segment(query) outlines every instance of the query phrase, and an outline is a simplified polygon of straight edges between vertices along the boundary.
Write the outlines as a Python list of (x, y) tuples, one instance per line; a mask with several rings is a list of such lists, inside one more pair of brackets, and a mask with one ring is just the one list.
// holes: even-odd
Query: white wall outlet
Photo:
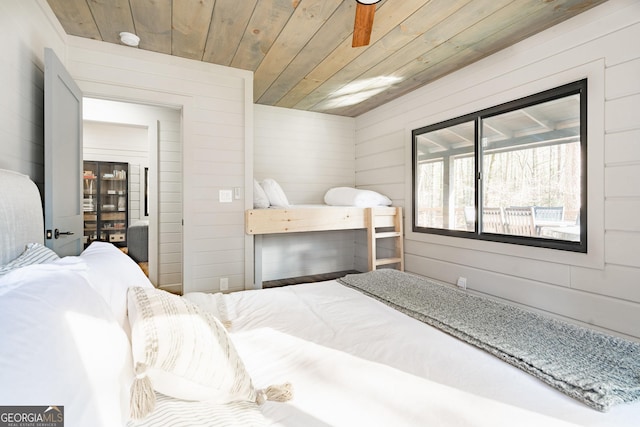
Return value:
[(459, 277), (457, 281), (457, 286), (462, 289), (466, 289), (467, 287), (467, 278), (465, 277)]
[(242, 195), (241, 192), (241, 188), (239, 187), (234, 187), (234, 199), (238, 200), (241, 199)]
[(228, 278), (224, 277), (222, 278), (220, 278), (219, 289), (222, 291), (228, 290), (229, 285), (229, 281)]
[(222, 203), (228, 203), (232, 202), (233, 198), (233, 190), (227, 189), (222, 189), (224, 190), (219, 190), (219, 202)]

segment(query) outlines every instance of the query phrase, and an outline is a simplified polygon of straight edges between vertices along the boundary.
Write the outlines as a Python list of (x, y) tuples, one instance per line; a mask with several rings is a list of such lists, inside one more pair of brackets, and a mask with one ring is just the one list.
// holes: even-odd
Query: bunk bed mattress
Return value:
[(385, 206), (370, 207), (316, 205), (293, 205), (288, 207), (273, 207), (266, 209), (250, 209), (245, 212), (245, 230), (247, 234), (254, 235), (280, 233), (302, 232), (336, 230), (361, 229), (367, 227), (367, 210), (372, 209), (377, 213), (375, 227), (388, 227), (393, 226), (395, 217), (402, 214), (401, 208)]
[(284, 404), (268, 402), (261, 409), (269, 420), (278, 425), (467, 425), (538, 425), (627, 426), (636, 425), (640, 415), (640, 404), (625, 404), (616, 406), (606, 413), (598, 412), (550, 387), (533, 377), (483, 351), (399, 312), (335, 281), (215, 295), (196, 293), (184, 296), (231, 323), (231, 336), (257, 385), (291, 380), (295, 390), (294, 399)]

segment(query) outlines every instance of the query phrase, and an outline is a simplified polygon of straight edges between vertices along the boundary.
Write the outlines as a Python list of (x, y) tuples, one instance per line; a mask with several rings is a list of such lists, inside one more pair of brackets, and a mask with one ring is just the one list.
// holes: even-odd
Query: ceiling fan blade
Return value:
[(352, 47), (358, 47), (365, 46), (369, 44), (373, 24), (376, 5), (374, 4), (367, 5), (356, 2), (356, 9), (354, 25), (354, 29), (352, 43)]

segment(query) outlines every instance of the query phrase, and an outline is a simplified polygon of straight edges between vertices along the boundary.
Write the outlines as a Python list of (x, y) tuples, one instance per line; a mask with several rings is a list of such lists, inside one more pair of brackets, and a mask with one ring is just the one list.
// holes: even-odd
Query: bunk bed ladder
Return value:
[[(376, 270), (378, 266), (395, 264), (398, 270), (404, 271), (403, 227), (402, 207), (397, 207), (391, 208), (386, 207), (382, 208), (366, 208), (367, 239), (368, 243), (368, 265), (369, 271)], [(395, 239), (395, 256), (388, 258), (377, 258), (377, 250), (376, 245), (378, 239), (388, 239), (391, 238)], [(378, 231), (377, 228), (383, 228), (385, 231)], [(386, 231), (391, 227), (393, 231)]]

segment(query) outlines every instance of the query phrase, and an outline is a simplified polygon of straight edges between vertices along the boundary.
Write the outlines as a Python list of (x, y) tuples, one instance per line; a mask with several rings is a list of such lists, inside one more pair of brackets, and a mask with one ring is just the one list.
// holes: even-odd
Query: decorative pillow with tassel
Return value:
[(155, 391), (178, 399), (219, 403), (242, 401), (262, 403), (266, 400), (284, 401), (291, 399), (291, 385), (271, 386), (263, 390), (256, 390), (242, 361), (228, 336), (224, 326), (214, 317), (186, 299), (155, 288), (131, 287), (128, 292), (128, 304), (133, 356), (136, 376), (131, 392), (131, 416), (136, 419), (143, 418), (155, 408)]

